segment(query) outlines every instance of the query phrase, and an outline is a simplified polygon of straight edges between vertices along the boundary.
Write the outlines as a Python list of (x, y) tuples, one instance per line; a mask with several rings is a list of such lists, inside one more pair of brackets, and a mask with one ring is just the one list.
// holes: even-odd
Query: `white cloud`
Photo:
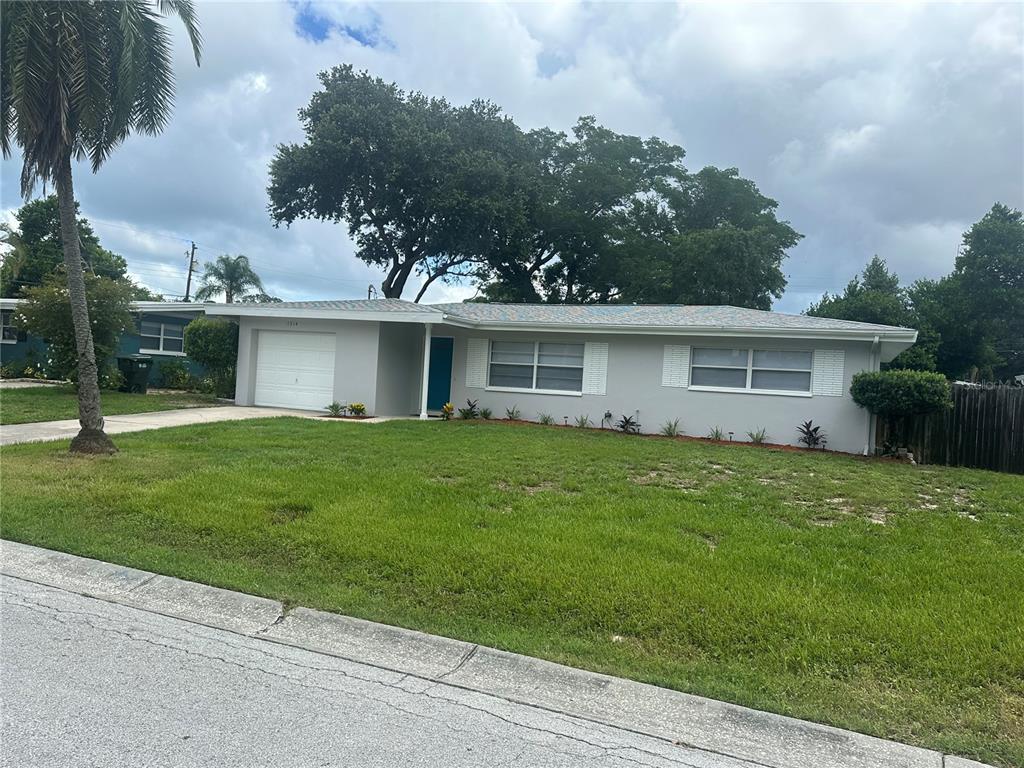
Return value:
[[(481, 96), (501, 104), (526, 129), (546, 125), (566, 131), (584, 113), (616, 130), (662, 137), (685, 146), (688, 166), (734, 166), (780, 202), (780, 214), (806, 235), (785, 265), (792, 286), (778, 308), (797, 312), (823, 291), (839, 289), (877, 251), (908, 280), (948, 272), (961, 231), (997, 200), (1024, 206), (1023, 10), (1012, 4), (594, 4), (288, 3), (204, 3), (199, 9), (206, 44), (202, 66), (196, 68), (183, 35), (176, 34), (177, 108), (169, 127), (161, 137), (133, 137), (96, 176), (78, 167), (76, 185), (84, 214), (93, 219), (104, 244), (126, 256), (134, 274), (157, 289), (184, 291), (187, 244), (195, 239), (200, 262), (224, 252), (249, 254), (271, 293), (290, 299), (362, 296), (382, 275), (356, 259), (344, 226), (313, 221), (275, 230), (266, 211), (267, 165), (278, 143), (302, 139), (297, 113), (317, 87), (316, 72), (346, 61), (398, 84), (462, 103)], [(335, 25), (320, 44), (297, 32), (296, 14), (306, 8)], [(2, 163), (0, 209), (18, 206), (18, 158)], [(460, 300), (473, 293), (467, 286), (433, 285), (427, 299)]]

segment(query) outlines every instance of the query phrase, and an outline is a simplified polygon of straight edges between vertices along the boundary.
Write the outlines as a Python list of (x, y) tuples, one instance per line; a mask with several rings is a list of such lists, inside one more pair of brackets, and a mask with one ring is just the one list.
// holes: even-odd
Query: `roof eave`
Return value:
[(532, 331), (601, 334), (664, 335), (679, 336), (716, 336), (827, 339), (858, 341), (873, 341), (877, 338), (886, 341), (915, 343), (918, 334), (917, 330), (900, 328), (882, 329), (871, 328), (859, 329), (836, 329), (705, 326), (650, 326), (603, 324), (575, 324), (544, 322), (513, 322), (475, 321), (445, 314), (444, 323), (451, 325), (485, 331)]
[(208, 307), (207, 314), (220, 316), (282, 318), (297, 319), (348, 320), (413, 323), (422, 324), (442, 322), (444, 316), (441, 312), (358, 310), (348, 310), (324, 308), (312, 308), (278, 307), (261, 305), (219, 304)]

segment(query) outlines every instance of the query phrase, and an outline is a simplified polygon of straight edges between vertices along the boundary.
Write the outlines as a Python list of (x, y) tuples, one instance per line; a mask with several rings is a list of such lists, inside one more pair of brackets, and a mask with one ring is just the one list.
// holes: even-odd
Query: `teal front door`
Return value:
[(453, 338), (447, 337), (432, 337), (431, 342), (430, 359), (428, 375), (427, 410), (432, 411), (440, 411), (443, 405), (449, 401), (451, 394), (451, 380), (453, 353)]

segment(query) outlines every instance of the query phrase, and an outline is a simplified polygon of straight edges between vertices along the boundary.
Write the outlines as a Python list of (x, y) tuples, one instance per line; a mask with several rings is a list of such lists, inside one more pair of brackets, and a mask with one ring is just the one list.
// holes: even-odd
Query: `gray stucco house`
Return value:
[(374, 415), (429, 415), (450, 400), (459, 405), (472, 398), (498, 415), (515, 406), (527, 420), (548, 413), (559, 422), (585, 414), (597, 425), (605, 414), (636, 416), (646, 432), (656, 432), (665, 421), (678, 418), (686, 434), (703, 436), (716, 425), (743, 441), (747, 432), (764, 426), (772, 442), (796, 443), (796, 424), (811, 419), (829, 434), (829, 449), (860, 453), (873, 444), (873, 419), (850, 399), (849, 386), (855, 372), (877, 369), (914, 343), (918, 333), (912, 329), (719, 306), (549, 305), (471, 303), (424, 305), (393, 299), (301, 302), (255, 305), (206, 305), (207, 314), (235, 317), (240, 325), (236, 403), (321, 410), (330, 402), (363, 402)]

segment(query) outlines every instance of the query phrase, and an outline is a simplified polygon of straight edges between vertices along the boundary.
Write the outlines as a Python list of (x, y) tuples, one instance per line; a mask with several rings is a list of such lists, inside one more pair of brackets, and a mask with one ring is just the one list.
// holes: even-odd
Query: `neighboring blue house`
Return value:
[[(139, 301), (133, 303), (132, 309), (136, 319), (136, 332), (123, 334), (119, 342), (116, 355), (139, 353), (152, 355), (153, 367), (150, 378), (150, 386), (159, 386), (161, 379), (160, 367), (163, 362), (173, 360), (184, 362), (195, 376), (201, 375), (204, 369), (188, 357), (184, 349), (184, 328), (192, 320), (205, 313), (205, 305), (196, 303)], [(0, 299), (0, 365), (20, 361), (45, 364), (47, 346), (44, 340), (17, 330), (11, 321), (19, 299)]]

